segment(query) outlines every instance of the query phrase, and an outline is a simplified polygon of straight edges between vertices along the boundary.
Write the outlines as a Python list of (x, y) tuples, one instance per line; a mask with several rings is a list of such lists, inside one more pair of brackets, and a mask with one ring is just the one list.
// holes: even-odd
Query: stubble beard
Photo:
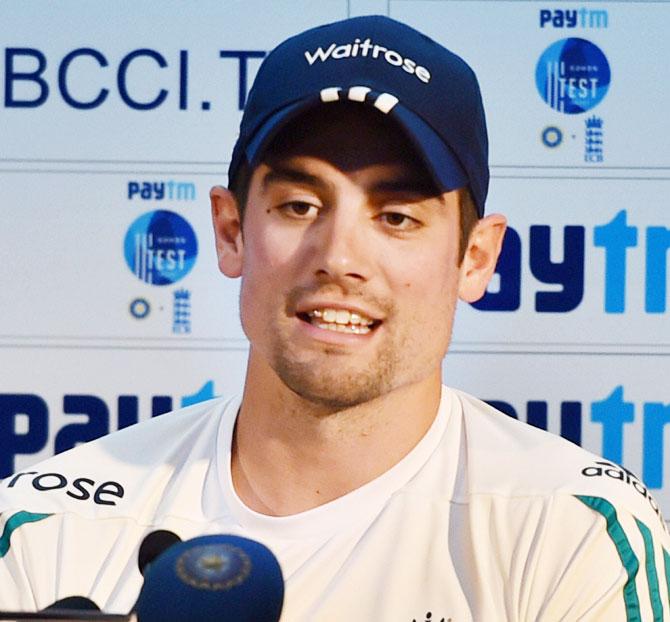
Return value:
[(310, 361), (298, 360), (290, 355), (282, 343), (274, 343), (272, 350), (272, 367), (279, 378), (287, 387), (301, 398), (316, 406), (318, 410), (333, 412), (351, 408), (371, 401), (389, 392), (394, 389), (400, 363), (402, 348), (401, 344), (388, 343), (381, 349), (370, 364), (349, 365), (346, 360), (349, 355), (343, 353), (336, 348), (326, 348)]
[[(324, 346), (322, 350), (307, 358), (292, 351), (290, 341), (281, 335), (281, 330), (275, 332), (268, 341), (270, 345), (268, 361), (281, 382), (303, 400), (313, 405), (314, 411), (329, 414), (368, 403), (401, 387), (418, 381), (441, 365), (441, 360), (435, 352), (429, 352), (413, 340), (406, 327), (399, 329), (393, 321), (397, 314), (393, 302), (384, 306), (386, 321), (380, 328), (386, 332), (375, 354), (368, 359), (362, 360), (355, 353), (344, 351), (336, 346)], [(445, 310), (445, 321), (449, 322), (444, 354), (450, 341), (455, 309), (455, 303)]]
[[(398, 311), (393, 301), (367, 297), (382, 314), (385, 319), (383, 325), (374, 330), (385, 330), (375, 353), (363, 359), (349, 348), (324, 344), (321, 349), (310, 354), (297, 352), (292, 347), (289, 329), (283, 331), (284, 317), (294, 317), (295, 302), (305, 291), (297, 288), (290, 293), (286, 307), (286, 315), (271, 324), (274, 328), (264, 339), (268, 346), (263, 357), (282, 383), (304, 402), (311, 405), (314, 413), (330, 414), (371, 402), (402, 386), (418, 381), (442, 363), (435, 356), (416, 343), (406, 324), (400, 322), (400, 329), (397, 325)], [(451, 305), (445, 312), (450, 322), (446, 346), (449, 342), (455, 306)], [(423, 324), (415, 319), (411, 324)]]
[[(282, 327), (283, 321), (279, 319), (272, 334), (268, 336), (268, 362), (282, 383), (303, 400), (312, 405), (315, 412), (331, 413), (354, 407), (373, 400), (393, 390), (402, 366), (407, 336), (393, 331), (385, 326), (386, 334), (374, 353), (369, 357), (362, 358), (352, 347), (323, 344), (310, 352), (296, 351), (292, 347), (289, 330), (283, 335)], [(385, 323), (396, 315), (397, 310), (392, 300), (376, 297), (359, 289), (338, 282), (320, 286), (319, 290), (322, 294), (332, 290), (352, 296), (378, 310), (385, 319)], [(290, 318), (294, 317), (298, 300), (315, 291), (311, 287), (297, 287), (288, 292), (284, 314)]]

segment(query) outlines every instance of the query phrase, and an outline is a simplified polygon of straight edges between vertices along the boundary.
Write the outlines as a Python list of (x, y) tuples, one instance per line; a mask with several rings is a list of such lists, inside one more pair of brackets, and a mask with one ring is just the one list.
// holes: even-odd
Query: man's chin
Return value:
[(313, 372), (306, 375), (296, 374), (294, 369), (289, 373), (277, 372), (283, 383), (295, 394), (303, 400), (315, 406), (317, 410), (332, 412), (353, 408), (376, 399), (386, 392), (385, 384), (380, 377), (370, 374), (341, 374), (336, 377), (332, 375), (316, 377)]
[(325, 394), (321, 392), (302, 392), (293, 391), (303, 400), (313, 405), (316, 409), (331, 413), (351, 409), (371, 401), (380, 395), (379, 393), (373, 394), (350, 394), (346, 395), (342, 394)]

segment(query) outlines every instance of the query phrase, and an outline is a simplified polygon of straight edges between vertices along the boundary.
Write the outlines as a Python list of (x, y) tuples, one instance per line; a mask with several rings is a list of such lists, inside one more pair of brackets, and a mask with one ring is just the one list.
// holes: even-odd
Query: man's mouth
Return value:
[(297, 314), (300, 319), (322, 329), (345, 333), (362, 335), (367, 334), (376, 328), (382, 322), (379, 320), (375, 320), (360, 313), (344, 309), (323, 308), (321, 309), (314, 309), (308, 312), (301, 312)]

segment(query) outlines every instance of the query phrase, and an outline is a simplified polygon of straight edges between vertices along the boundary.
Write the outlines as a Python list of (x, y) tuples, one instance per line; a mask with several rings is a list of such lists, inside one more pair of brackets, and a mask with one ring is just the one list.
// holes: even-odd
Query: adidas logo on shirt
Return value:
[(325, 62), (330, 59), (337, 60), (358, 57), (369, 57), (375, 59), (382, 59), (391, 65), (401, 68), (408, 73), (415, 75), (422, 83), (428, 83), (431, 78), (430, 71), (412, 59), (403, 57), (399, 52), (377, 44), (372, 44), (370, 37), (362, 41), (358, 37), (351, 43), (338, 45), (332, 42), (328, 48), (319, 47), (313, 52), (305, 51), (304, 56), (311, 67), (317, 61)]

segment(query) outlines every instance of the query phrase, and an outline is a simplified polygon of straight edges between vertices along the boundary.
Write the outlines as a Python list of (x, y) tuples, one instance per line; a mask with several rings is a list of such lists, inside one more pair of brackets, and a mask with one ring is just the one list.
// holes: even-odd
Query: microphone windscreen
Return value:
[(284, 596), (284, 581), (278, 561), (269, 549), (260, 543), (246, 538), (227, 535), (210, 535), (198, 537), (176, 545), (163, 553), (147, 568), (144, 585), (137, 600), (136, 611), (139, 622), (186, 622), (194, 620), (213, 620), (241, 622), (277, 622), (281, 614)]
[(44, 612), (57, 610), (84, 611), (101, 611), (95, 602), (83, 596), (70, 596), (59, 600), (42, 610)]
[(21, 620), (31, 620), (41, 622), (56, 620), (63, 622), (133, 622), (131, 616), (123, 614), (103, 614), (97, 604), (88, 598), (81, 596), (70, 596), (59, 600), (39, 612), (18, 612), (0, 611), (0, 620), (10, 620), (14, 622)]
[(168, 530), (157, 530), (148, 534), (141, 543), (138, 554), (138, 566), (141, 574), (144, 575), (148, 565), (152, 563), (154, 559), (174, 544), (181, 542), (181, 538), (174, 533)]

